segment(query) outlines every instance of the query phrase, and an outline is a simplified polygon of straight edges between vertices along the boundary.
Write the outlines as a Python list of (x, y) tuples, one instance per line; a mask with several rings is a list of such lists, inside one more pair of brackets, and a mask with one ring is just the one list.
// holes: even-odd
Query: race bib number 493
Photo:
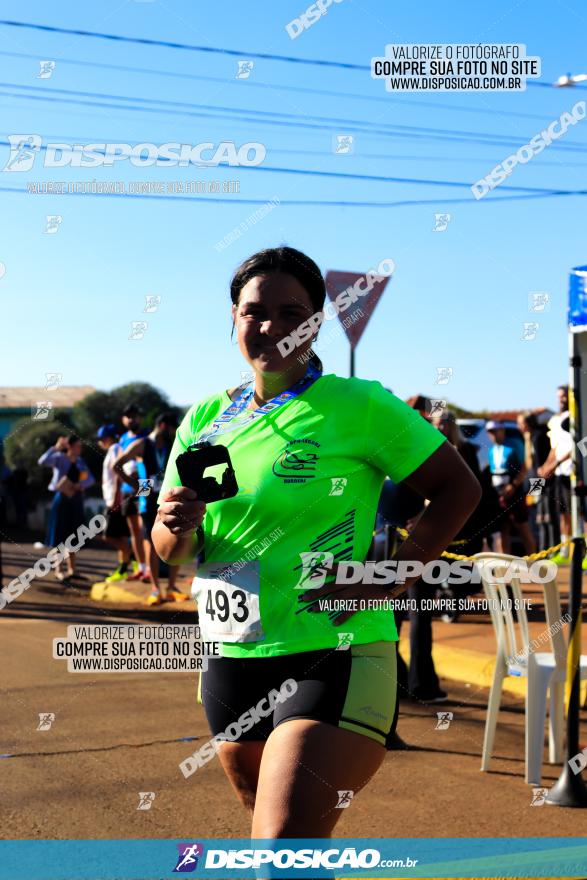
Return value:
[(264, 637), (260, 616), (259, 597), (260, 584), (259, 569), (259, 560), (243, 563), (206, 563), (200, 566), (192, 586), (192, 592), (197, 602), (200, 627), (204, 638), (236, 643), (258, 641)]

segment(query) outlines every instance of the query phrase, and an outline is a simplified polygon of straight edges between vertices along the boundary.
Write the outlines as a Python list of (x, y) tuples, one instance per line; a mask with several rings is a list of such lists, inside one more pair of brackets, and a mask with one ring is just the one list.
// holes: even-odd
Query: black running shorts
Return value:
[(120, 507), (121, 514), (125, 517), (138, 516), (138, 508), (136, 499), (134, 495), (126, 494), (122, 496), (122, 501)]
[[(238, 721), (241, 715), (256, 708), (255, 716), (263, 715), (251, 728), (239, 736), (238, 741), (266, 740), (273, 729), (283, 722), (294, 719), (313, 719), (362, 734), (385, 746), (397, 723), (397, 705), (396, 642), (381, 642), (362, 645), (351, 645), (345, 650), (321, 650), (267, 658), (209, 658), (207, 670), (201, 674), (201, 697), (212, 733), (216, 736)], [(284, 682), (293, 679), (297, 685), (295, 692), (275, 705), (270, 713), (266, 714), (270, 704), (267, 699), (271, 691), (280, 691)]]
[(106, 514), (107, 522), (107, 526), (105, 536), (109, 538), (117, 538), (126, 537), (130, 534), (126, 519), (118, 509), (108, 509)]

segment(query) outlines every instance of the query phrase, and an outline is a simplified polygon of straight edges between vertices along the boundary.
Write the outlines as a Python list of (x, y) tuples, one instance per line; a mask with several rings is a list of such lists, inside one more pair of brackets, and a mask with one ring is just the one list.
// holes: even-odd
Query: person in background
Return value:
[(24, 529), (28, 528), (28, 470), (21, 464), (17, 464), (12, 470), (5, 480), (6, 487), (14, 506), (15, 514), (15, 521), (17, 526)]
[(1, 448), (0, 449), (0, 527), (5, 527), (7, 520), (7, 510), (8, 506), (7, 501), (9, 493), (9, 480), (11, 475), (11, 471), (4, 461)]
[[(447, 693), (441, 689), (432, 656), (432, 611), (420, 607), (421, 600), (434, 598), (436, 588), (419, 580), (407, 589), (407, 598), (416, 601), (416, 610), (404, 611), (394, 611), (398, 636), (403, 620), (409, 617), (410, 660), (409, 669), (398, 651), (398, 699), (407, 698), (426, 703), (439, 703), (446, 702), (448, 698)], [(425, 508), (424, 498), (402, 482), (398, 485), (387, 479), (383, 486), (379, 502), (378, 515), (379, 522), (387, 523), (403, 529), (412, 529)], [(417, 395), (410, 404), (427, 422), (431, 407), (430, 400), (422, 395)]]
[(106, 424), (99, 428), (97, 434), (98, 444), (105, 453), (102, 472), (102, 492), (106, 507), (107, 528), (104, 534), (104, 540), (116, 549), (118, 557), (118, 566), (112, 574), (105, 578), (107, 584), (127, 579), (131, 558), (131, 552), (129, 540), (129, 531), (126, 519), (120, 511), (121, 498), (120, 487), (120, 482), (113, 466), (122, 449), (117, 441), (117, 431), (114, 424)]
[[(127, 575), (127, 580), (131, 581), (138, 580), (143, 582), (150, 583), (150, 574), (147, 568), (143, 537), (143, 525), (139, 511), (137, 500), (130, 485), (125, 481), (121, 481), (121, 513), (126, 519), (131, 538), (131, 546), (138, 565), (135, 571)], [(138, 439), (147, 435), (149, 431), (141, 428), (142, 411), (136, 403), (130, 403), (124, 410), (122, 416), (122, 423), (126, 430), (120, 437), (118, 442), (123, 452)], [(125, 471), (136, 479), (138, 467), (137, 462), (133, 459), (127, 463)]]
[[(78, 435), (72, 434), (68, 436), (60, 436), (54, 446), (49, 448), (37, 461), (40, 466), (53, 467), (52, 477), (48, 489), (55, 493), (50, 512), (45, 545), (49, 547), (56, 547), (76, 532), (85, 520), (83, 503), (84, 491), (96, 482), (81, 456), (82, 442)], [(75, 577), (75, 552), (68, 552), (65, 557), (66, 569), (65, 575), (61, 570), (61, 563), (57, 564), (55, 575), (62, 582)]]
[(506, 437), (505, 428), (501, 422), (489, 421), (485, 427), (493, 442), (488, 452), (489, 464), (493, 485), (497, 492), (502, 513), (499, 520), (501, 547), (497, 547), (497, 552), (510, 553), (511, 526), (516, 528), (527, 554), (535, 553), (535, 542), (529, 526), (525, 492), (523, 486), (527, 471), (526, 465), (517, 446)]
[[(463, 439), (453, 412), (447, 409), (443, 409), (431, 418), (432, 423), (448, 440), (457, 450), (478, 481), (482, 486), (479, 464), (475, 446)], [(449, 551), (469, 556), (482, 551), (483, 546), (481, 517), (484, 509), (484, 499), (483, 496), (480, 503), (467, 522), (455, 537), (454, 541), (461, 541), (465, 538), (469, 538), (466, 544), (459, 544), (458, 550), (449, 545)]]
[[(539, 471), (548, 459), (551, 451), (551, 444), (549, 439), (546, 425), (540, 423), (537, 414), (529, 411), (518, 414), (517, 423), (525, 442), (525, 462), (529, 477), (532, 482), (540, 476)], [(539, 494), (530, 491), (530, 497), (535, 500), (535, 525), (538, 541), (538, 549), (542, 550), (552, 546), (558, 542), (560, 534), (557, 519), (556, 484), (554, 476), (550, 475), (543, 486), (539, 488)]]
[[(144, 539), (152, 589), (146, 604), (157, 605), (167, 598), (177, 601), (187, 600), (189, 596), (175, 589), (175, 585), (179, 566), (169, 565), (168, 586), (166, 595), (162, 596), (159, 584), (159, 558), (152, 543), (151, 533), (157, 514), (157, 499), (161, 486), (177, 429), (177, 419), (172, 413), (168, 412), (157, 416), (154, 430), (149, 436), (137, 439), (119, 455), (113, 467), (121, 480), (125, 480), (138, 495), (139, 510), (145, 530)], [(126, 465), (138, 459), (143, 460), (136, 474), (128, 474)], [(145, 491), (141, 491), (141, 483)]]
[[(556, 490), (556, 498), (559, 510), (560, 520), (560, 542), (567, 542), (571, 536), (571, 491), (570, 480), (572, 469), (572, 457), (573, 443), (570, 431), (570, 421), (568, 403), (568, 385), (561, 385), (557, 390), (559, 413), (553, 416), (548, 423), (548, 430), (551, 446), (551, 450), (548, 457), (544, 463), (538, 470), (538, 475), (547, 479), (554, 475)], [(566, 543), (551, 560), (558, 566), (570, 565), (570, 545)]]

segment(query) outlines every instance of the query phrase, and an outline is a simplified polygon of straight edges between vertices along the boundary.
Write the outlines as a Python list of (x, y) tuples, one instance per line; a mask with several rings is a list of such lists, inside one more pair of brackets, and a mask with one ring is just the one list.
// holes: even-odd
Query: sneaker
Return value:
[(447, 702), (449, 700), (447, 693), (439, 689), (439, 690), (432, 692), (416, 692), (413, 694), (413, 698), (418, 701), (424, 703), (431, 703), (438, 704)]
[(181, 602), (190, 599), (189, 595), (179, 591), (173, 590), (167, 592), (167, 597), (173, 601), (177, 602)]
[(139, 571), (139, 576), (137, 579), (144, 583), (151, 583), (151, 576), (150, 569), (147, 568), (144, 572), (140, 573)]
[(135, 569), (133, 564), (133, 571), (131, 574), (127, 574), (127, 581), (139, 581), (143, 579), (144, 572), (137, 566)]
[(112, 574), (105, 578), (105, 583), (114, 583), (128, 579), (128, 570), (121, 572), (120, 565)]
[(159, 605), (163, 602), (161, 595), (157, 592), (152, 592), (146, 601), (146, 604), (150, 606)]
[(549, 561), (553, 562), (557, 567), (566, 566), (570, 565), (571, 559), (570, 555), (568, 556), (564, 556), (558, 552), (555, 556), (551, 557)]

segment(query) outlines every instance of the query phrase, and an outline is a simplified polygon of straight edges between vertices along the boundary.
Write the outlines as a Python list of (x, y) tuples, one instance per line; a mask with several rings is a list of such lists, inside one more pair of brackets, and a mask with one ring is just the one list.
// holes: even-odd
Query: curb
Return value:
[(147, 584), (138, 583), (135, 585), (123, 587), (120, 582), (116, 583), (109, 583), (102, 581), (92, 585), (90, 592), (90, 599), (94, 601), (105, 602), (143, 604), (149, 596), (150, 588)]
[[(469, 684), (473, 687), (491, 689), (496, 656), (484, 652), (447, 646), (442, 644), (433, 644), (432, 655), (438, 677)], [(523, 699), (526, 695), (526, 689), (527, 677), (506, 676), (503, 681), (503, 691)], [(580, 707), (586, 706), (587, 698), (587, 682), (583, 680), (580, 684)], [(400, 646), (404, 657), (409, 663), (409, 640), (400, 639)]]
[[(484, 652), (447, 646), (442, 644), (434, 644), (432, 651), (433, 660), (438, 676), (471, 685), (475, 687), (489, 689), (491, 685), (495, 663), (495, 656)], [(508, 676), (503, 681), (503, 690), (518, 697), (525, 697), (526, 691), (526, 679)], [(401, 638), (400, 647), (405, 660), (409, 663), (409, 640)]]
[(88, 597), (95, 602), (129, 605), (129, 604), (142, 606), (151, 616), (155, 610), (160, 611), (177, 613), (180, 609), (182, 613), (196, 614), (196, 606), (192, 598), (186, 602), (177, 603), (169, 601), (157, 606), (150, 607), (145, 604), (150, 592), (150, 585), (138, 582), (131, 585), (125, 585), (125, 580), (114, 583), (102, 582), (93, 583)]
[[(433, 646), (433, 658), (438, 674), (442, 677), (469, 684), (473, 687), (491, 689), (496, 659), (495, 656), (487, 653), (460, 648), (454, 648), (443, 645)], [(525, 698), (527, 677), (505, 676), (503, 683), (503, 691), (518, 697)]]

